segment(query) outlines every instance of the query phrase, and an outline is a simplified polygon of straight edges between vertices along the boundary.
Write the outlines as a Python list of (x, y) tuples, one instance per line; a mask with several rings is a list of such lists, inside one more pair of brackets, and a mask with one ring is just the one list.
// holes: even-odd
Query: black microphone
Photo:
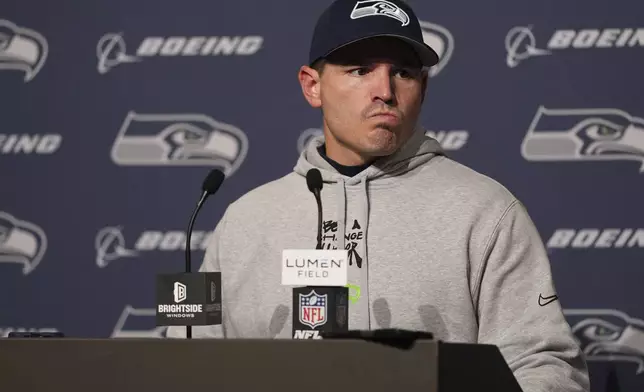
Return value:
[(308, 170), (306, 175), (306, 179), (308, 188), (314, 195), (317, 203), (318, 211), (317, 243), (316, 249), (322, 249), (322, 206), (320, 195), (321, 190), (323, 186), (323, 182), (321, 174), (319, 170), (315, 168)]
[(216, 325), (222, 323), (221, 300), (221, 272), (191, 273), (191, 238), (196, 218), (207, 198), (218, 191), (225, 178), (224, 172), (214, 168), (203, 181), (201, 196), (191, 216), (186, 235), (185, 260), (185, 273), (161, 274), (157, 275), (157, 303), (156, 316), (157, 326), (163, 326), (182, 325), (186, 326), (186, 338), (192, 339), (192, 325)]
[(185, 254), (185, 273), (191, 273), (191, 238), (196, 217), (202, 206), (209, 196), (217, 192), (226, 177), (223, 172), (217, 169), (212, 169), (202, 184), (202, 194), (190, 219), (190, 220), (187, 232)]

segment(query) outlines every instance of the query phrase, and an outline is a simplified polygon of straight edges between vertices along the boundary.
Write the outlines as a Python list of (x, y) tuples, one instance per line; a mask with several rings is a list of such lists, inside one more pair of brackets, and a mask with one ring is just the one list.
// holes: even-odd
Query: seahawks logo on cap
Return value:
[(397, 20), (401, 22), (403, 27), (404, 26), (408, 25), (410, 20), (408, 14), (396, 5), (388, 1), (377, 1), (370, 0), (366, 1), (358, 1), (355, 6), (350, 16), (353, 20), (369, 16), (386, 16)]

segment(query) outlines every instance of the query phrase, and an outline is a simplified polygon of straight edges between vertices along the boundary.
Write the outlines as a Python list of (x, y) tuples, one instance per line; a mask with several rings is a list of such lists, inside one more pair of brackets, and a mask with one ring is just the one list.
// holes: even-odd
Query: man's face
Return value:
[(421, 109), (427, 80), (426, 72), (422, 72), (421, 64), (412, 48), (396, 38), (380, 37), (361, 41), (347, 46), (335, 52), (329, 57), (321, 75), (309, 68), (306, 72), (311, 72), (312, 76), (308, 79), (301, 76), (305, 95), (312, 106), (322, 108), (328, 147), (348, 150), (349, 160), (353, 157), (354, 162), (342, 162), (346, 164), (361, 163), (354, 161), (361, 156), (362, 160), (391, 154), (407, 140), (413, 132)]

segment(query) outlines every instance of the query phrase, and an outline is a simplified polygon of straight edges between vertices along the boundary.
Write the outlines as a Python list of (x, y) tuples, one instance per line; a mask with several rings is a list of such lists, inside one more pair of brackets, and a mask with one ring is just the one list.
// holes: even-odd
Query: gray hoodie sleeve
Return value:
[(526, 209), (515, 199), (504, 212), (487, 240), (479, 267), (474, 291), (479, 321), (479, 342), (498, 346), (502, 354), (525, 392), (589, 392), (589, 381), (586, 363), (564, 316), (559, 300), (552, 300), (556, 294), (548, 258), (540, 236)]
[[(199, 272), (221, 272), (221, 250), (220, 241), (224, 232), (227, 218), (226, 217), (226, 211), (216, 227), (210, 238), (207, 246), (202, 264), (199, 269)], [(225, 334), (223, 325), (212, 325), (208, 326), (192, 326), (192, 338), (224, 338)], [(186, 326), (171, 326), (167, 328), (166, 338), (186, 338)], [(226, 317), (224, 312), (221, 317)], [(224, 295), (222, 290), (222, 296)]]

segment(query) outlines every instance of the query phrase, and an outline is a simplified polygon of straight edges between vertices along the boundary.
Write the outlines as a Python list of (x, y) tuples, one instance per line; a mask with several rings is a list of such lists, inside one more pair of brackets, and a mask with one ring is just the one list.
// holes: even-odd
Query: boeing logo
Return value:
[(138, 252), (125, 248), (125, 240), (122, 231), (122, 227), (105, 227), (99, 231), (95, 239), (96, 261), (97, 267), (104, 268), (113, 261), (120, 258), (137, 256)]
[(609, 249), (632, 248), (636, 247), (640, 248), (644, 248), (644, 229), (640, 228), (635, 229), (631, 228), (624, 229), (618, 228), (609, 228), (605, 229), (593, 228), (569, 229), (556, 229), (546, 243), (547, 249)]
[[(172, 251), (185, 250), (186, 244), (186, 235), (184, 231), (177, 230), (169, 231), (160, 231), (148, 230), (141, 232), (134, 244), (133, 248), (127, 248), (122, 226), (108, 226), (99, 230), (95, 238), (95, 246), (96, 254), (95, 263), (100, 268), (105, 268), (114, 261), (120, 259), (128, 260), (139, 256), (143, 253), (151, 251)], [(191, 249), (204, 251), (208, 244), (212, 231), (201, 231), (197, 230), (192, 232), (191, 243)]]
[(126, 54), (126, 45), (122, 35), (122, 33), (109, 33), (102, 36), (97, 45), (97, 53), (98, 62), (97, 69), (100, 74), (104, 74), (116, 66), (123, 63), (130, 63), (140, 61), (138, 57)]
[(511, 68), (517, 67), (520, 63), (532, 57), (551, 55), (558, 51), (569, 49), (578, 50), (636, 47), (644, 47), (644, 28), (615, 28), (597, 29), (593, 28), (579, 29), (558, 29), (551, 36), (545, 48), (538, 47), (532, 26), (517, 26), (509, 30), (505, 38), (506, 60), (507, 66)]
[(62, 143), (62, 135), (58, 134), (4, 134), (0, 133), (0, 155), (8, 154), (15, 155), (19, 154), (30, 155), (49, 155), (58, 151)]
[(140, 42), (135, 55), (128, 54), (123, 32), (113, 33), (104, 34), (99, 40), (96, 49), (98, 74), (105, 74), (118, 65), (123, 64), (140, 62), (146, 58), (161, 57), (231, 56), (245, 56), (254, 54), (261, 49), (263, 42), (263, 36), (213, 36), (209, 37), (199, 36), (194, 37), (180, 36), (163, 37), (159, 36), (146, 37)]
[(536, 47), (536, 41), (531, 26), (519, 26), (511, 29), (507, 34), (505, 40), (505, 47), (507, 52), (506, 63), (508, 67), (513, 68), (517, 66), (522, 61), (535, 56), (541, 56), (550, 54), (551, 53), (547, 50), (540, 49)]

